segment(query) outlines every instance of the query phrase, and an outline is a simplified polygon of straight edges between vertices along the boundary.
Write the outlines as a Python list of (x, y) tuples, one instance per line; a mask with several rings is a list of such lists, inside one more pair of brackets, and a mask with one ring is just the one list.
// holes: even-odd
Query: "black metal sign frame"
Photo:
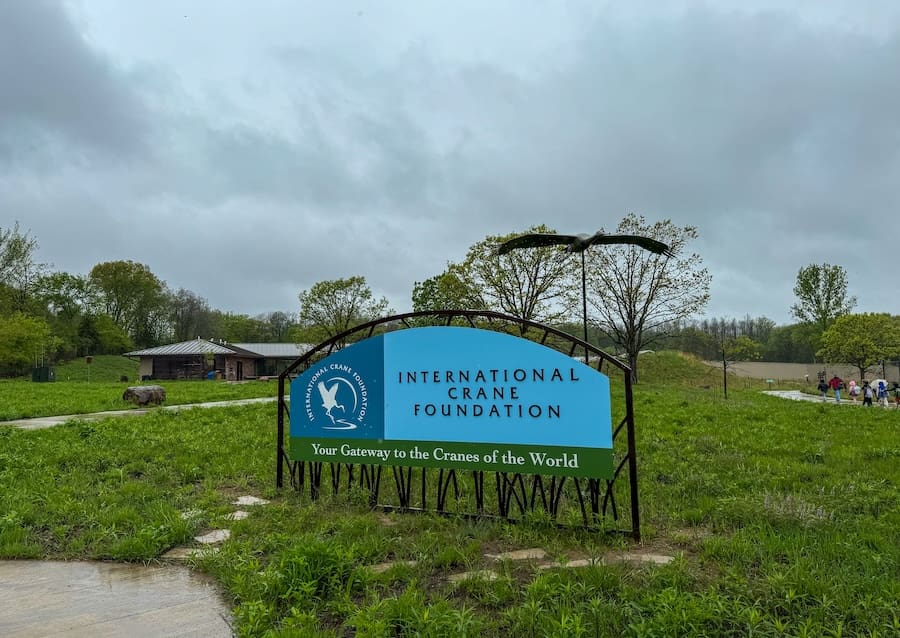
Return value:
[[(388, 510), (425, 511), (464, 516), (489, 517), (494, 516), (513, 521), (542, 513), (552, 521), (563, 525), (569, 511), (580, 512), (580, 521), (584, 527), (626, 534), (640, 541), (640, 526), (631, 369), (611, 355), (586, 343), (579, 338), (543, 324), (492, 311), (444, 310), (394, 315), (359, 325), (317, 345), (285, 369), (278, 377), (277, 446), (276, 486), (282, 489), (286, 472), (293, 488), (302, 492), (308, 485), (310, 497), (315, 500), (321, 495), (326, 472), (333, 495), (342, 489), (365, 491), (370, 506)], [(624, 414), (613, 430), (613, 442), (625, 443), (626, 453), (617, 456), (612, 479), (566, 477), (529, 474), (412, 467), (294, 461), (287, 453), (285, 422), (291, 420), (287, 392), (290, 380), (304, 371), (313, 363), (335, 352), (342, 344), (370, 337), (374, 334), (425, 325), (454, 325), (500, 331), (543, 344), (573, 356), (582, 352), (589, 353), (588, 363), (609, 376), (621, 374), (621, 393)], [(620, 529), (620, 504), (626, 502), (632, 528)], [(493, 474), (494, 491), (486, 487), (485, 474)], [(627, 467), (628, 481), (624, 486), (618, 479)], [(627, 490), (627, 498), (615, 497), (621, 490)]]

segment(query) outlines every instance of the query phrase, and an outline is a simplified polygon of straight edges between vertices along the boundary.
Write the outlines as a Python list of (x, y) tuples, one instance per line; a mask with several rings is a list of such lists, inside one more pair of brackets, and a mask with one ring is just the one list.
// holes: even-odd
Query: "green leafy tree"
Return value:
[[(567, 288), (575, 271), (577, 260), (568, 255), (559, 246), (551, 246), (517, 250), (501, 255), (497, 253), (498, 245), (523, 233), (513, 233), (503, 236), (489, 236), (472, 246), (468, 251), (465, 260), (455, 269), (467, 293), (484, 308), (504, 312), (519, 318), (547, 323), (554, 323), (567, 315)], [(529, 228), (524, 233), (555, 233), (553, 229), (543, 225)]]
[(247, 343), (264, 342), (268, 333), (268, 328), (264, 321), (245, 314), (229, 313), (225, 313), (221, 315), (221, 322), (222, 338), (231, 343)]
[(391, 313), (387, 298), (376, 299), (362, 276), (354, 276), (349, 278), (323, 281), (316, 283), (308, 290), (302, 291), (299, 296), (300, 307), (298, 336), (303, 342), (314, 343), (329, 339), (353, 327)]
[(108, 315), (102, 314), (95, 315), (89, 314), (82, 316), (77, 329), (77, 344), (79, 356), (108, 354), (121, 354), (133, 349), (133, 343), (130, 338)]
[(199, 337), (209, 339), (218, 337), (223, 339), (221, 315), (212, 310), (206, 300), (193, 292), (180, 287), (177, 292), (170, 294), (168, 303), (169, 309), (169, 318), (173, 339), (177, 341), (185, 341)]
[[(467, 282), (460, 266), (456, 264), (450, 263), (446, 271), (440, 274), (420, 282), (415, 282), (412, 295), (413, 311), (421, 312), (443, 310), (478, 310), (485, 309), (486, 305), (478, 290), (470, 286)], [(421, 323), (430, 323), (427, 319)]]
[(53, 272), (42, 276), (37, 280), (36, 287), (37, 293), (46, 307), (49, 314), (67, 320), (72, 320), (96, 305), (96, 292), (92, 287), (90, 279), (86, 276), (74, 275), (64, 272)]
[(38, 247), (37, 240), (27, 232), (22, 232), (17, 221), (12, 228), (0, 228), (0, 301), (4, 307), (13, 312), (20, 312), (28, 309), (29, 296), (33, 294), (37, 281), (46, 269), (46, 265), (35, 261), (34, 255)]
[(129, 335), (138, 346), (147, 346), (154, 345), (167, 335), (169, 327), (169, 297), (164, 283), (152, 273), (146, 265), (130, 261), (106, 262), (95, 265), (88, 276), (97, 294), (99, 309), (106, 314)]
[(44, 319), (26, 315), (22, 313), (16, 313), (0, 318), (0, 372), (6, 375), (19, 375), (24, 373), (32, 366), (47, 362), (47, 358), (51, 358), (58, 345), (51, 333), (50, 327)]
[(293, 316), (289, 313), (281, 311), (275, 311), (266, 313), (257, 316), (256, 319), (262, 322), (265, 329), (265, 339), (262, 341), (271, 342), (284, 342), (288, 340), (290, 333), (296, 322)]
[(842, 315), (824, 332), (822, 339), (822, 347), (818, 353), (819, 357), (826, 361), (853, 365), (859, 370), (860, 378), (864, 377), (868, 369), (900, 351), (900, 332), (895, 321), (888, 314), (870, 313)]
[(696, 228), (690, 226), (678, 227), (670, 219), (650, 224), (641, 216), (630, 214), (619, 223), (615, 233), (648, 237), (667, 243), (674, 257), (652, 253), (634, 245), (610, 245), (589, 249), (586, 255), (588, 266), (589, 304), (596, 313), (594, 321), (626, 354), (634, 382), (638, 381), (638, 353), (653, 343), (666, 339), (669, 327), (703, 310), (709, 298), (710, 275), (702, 265), (700, 254), (687, 252), (688, 244), (698, 236)]
[(42, 315), (46, 318), (54, 335), (60, 338), (60, 346), (56, 354), (64, 358), (75, 357), (79, 350), (78, 328), (82, 318), (95, 304), (94, 295), (87, 277), (63, 272), (53, 272), (40, 276), (37, 280), (33, 297), (36, 304), (40, 306)]
[(800, 269), (798, 273), (794, 293), (798, 301), (791, 306), (791, 314), (800, 321), (817, 325), (821, 334), (839, 317), (850, 312), (856, 304), (856, 298), (848, 295), (848, 286), (846, 273), (841, 266), (825, 264), (812, 264)]
[(820, 334), (816, 325), (805, 323), (800, 323), (784, 326), (780, 326), (773, 329), (763, 348), (763, 358), (767, 361), (806, 363), (812, 363), (816, 357), (816, 349), (814, 345), (818, 340)]

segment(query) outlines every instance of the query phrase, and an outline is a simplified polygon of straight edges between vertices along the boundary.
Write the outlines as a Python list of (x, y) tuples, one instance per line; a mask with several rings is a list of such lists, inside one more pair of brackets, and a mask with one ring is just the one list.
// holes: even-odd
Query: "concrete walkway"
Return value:
[(197, 408), (212, 408), (273, 402), (277, 400), (277, 397), (264, 397), (259, 398), (209, 402), (193, 404), (175, 405), (150, 408), (145, 408), (100, 412), (96, 413), (41, 417), (8, 421), (0, 421), (0, 426), (10, 426), (30, 430), (43, 429), (56, 426), (71, 420), (95, 420), (104, 418), (126, 416), (140, 416), (157, 410), (172, 411), (178, 411)]
[[(0, 560), (0, 637), (31, 638), (45, 637), (66, 638), (86, 637), (95, 638), (126, 636), (130, 638), (182, 637), (213, 638), (233, 636), (230, 609), (211, 580), (181, 565), (148, 566), (133, 564), (99, 562), (9, 561)], [(73, 420), (93, 420), (112, 417), (143, 415), (157, 410), (176, 411), (198, 408), (211, 408), (274, 402), (276, 397), (259, 398), (167, 406), (156, 408), (111, 411), (87, 414), (56, 416), (0, 422), (0, 426), (8, 426), (31, 430), (48, 428)], [(267, 502), (256, 499), (249, 504)]]
[[(821, 396), (809, 394), (798, 390), (774, 390), (772, 391), (763, 391), (763, 393), (785, 399), (800, 401), (823, 403)], [(842, 400), (839, 405), (854, 405), (853, 401), (842, 396)], [(835, 404), (836, 402), (833, 396), (826, 396), (824, 403), (828, 403)], [(861, 406), (861, 399), (856, 404)]]
[(19, 561), (0, 561), (0, 636), (11, 638), (64, 637), (68, 638), (85, 637), (97, 638), (126, 636), (130, 638), (183, 637), (232, 637), (230, 609), (210, 580), (182, 566), (148, 566), (133, 564), (87, 562)]
[[(858, 397), (856, 403), (843, 394), (840, 403), (836, 403), (834, 396), (826, 396), (824, 403), (820, 395), (807, 394), (797, 390), (780, 390), (778, 391), (763, 391), (763, 393), (785, 399), (810, 402), (832, 404), (837, 404), (843, 406), (862, 406), (862, 399)], [(873, 407), (885, 409), (898, 409), (896, 403), (889, 401), (887, 407), (880, 406), (875, 398)]]

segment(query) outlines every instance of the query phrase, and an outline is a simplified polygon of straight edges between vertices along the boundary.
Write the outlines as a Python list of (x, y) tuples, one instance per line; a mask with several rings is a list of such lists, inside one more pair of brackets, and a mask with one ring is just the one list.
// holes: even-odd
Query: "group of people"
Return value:
[(877, 400), (878, 404), (883, 407), (888, 407), (891, 395), (898, 409), (900, 409), (900, 383), (894, 381), (892, 388), (888, 388), (886, 380), (879, 380), (874, 385), (866, 380), (862, 380), (862, 385), (858, 385), (855, 380), (850, 380), (846, 386), (841, 378), (835, 375), (827, 383), (822, 377), (819, 381), (818, 388), (824, 403), (830, 389), (834, 394), (836, 404), (841, 402), (841, 391), (846, 388), (852, 401), (856, 402), (858, 397), (862, 396), (863, 406), (873, 406), (873, 400)]

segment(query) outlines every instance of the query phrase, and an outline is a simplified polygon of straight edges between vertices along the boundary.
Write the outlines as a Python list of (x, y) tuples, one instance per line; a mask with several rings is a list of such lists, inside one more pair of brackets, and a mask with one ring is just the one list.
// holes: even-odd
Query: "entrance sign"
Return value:
[(425, 467), (610, 479), (614, 476), (609, 378), (592, 367), (547, 346), (499, 332), (472, 328), (444, 326), (406, 329), (372, 337), (349, 346), (317, 362), (290, 383), (290, 458), (297, 461)]
[[(281, 489), (286, 483), (317, 501), (324, 491), (367, 494), (371, 507), (478, 517), (501, 517), (506, 521), (525, 520), (532, 512), (566, 525), (579, 514), (584, 527), (626, 534), (639, 541), (640, 535), (635, 416), (630, 367), (616, 357), (562, 330), (536, 322), (488, 310), (435, 310), (390, 315), (356, 326), (313, 346), (278, 375), (275, 485)], [(573, 356), (584, 351), (588, 366)], [(630, 529), (617, 524), (630, 519)]]

